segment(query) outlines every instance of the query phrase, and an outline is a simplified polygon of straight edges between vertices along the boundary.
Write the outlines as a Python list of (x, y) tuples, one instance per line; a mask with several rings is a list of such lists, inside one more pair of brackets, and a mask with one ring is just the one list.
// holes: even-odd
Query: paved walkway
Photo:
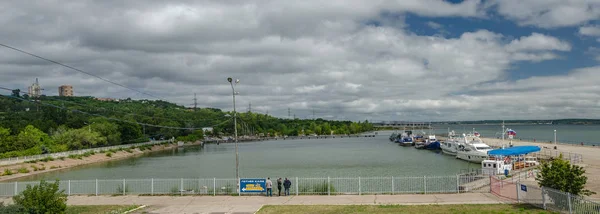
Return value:
[[(218, 196), (214, 197), (210, 196), (72, 196), (68, 198), (68, 205), (146, 205), (149, 207), (134, 213), (177, 213), (181, 214), (204, 213), (254, 213), (260, 209), (263, 205), (370, 205), (393, 204), (409, 205), (430, 204), (490, 204), (509, 203), (489, 193), (464, 193), (462, 194), (429, 194), (425, 195), (421, 194), (409, 195), (368, 195), (314, 196), (299, 196), (277, 197), (251, 196)], [(0, 201), (11, 201), (11, 198), (3, 198)]]

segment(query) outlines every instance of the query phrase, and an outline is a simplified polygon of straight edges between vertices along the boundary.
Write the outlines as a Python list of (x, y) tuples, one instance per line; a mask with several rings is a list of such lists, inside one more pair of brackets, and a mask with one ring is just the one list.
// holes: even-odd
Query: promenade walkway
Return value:
[[(148, 207), (133, 213), (176, 213), (180, 214), (205, 213), (254, 213), (260, 209), (263, 205), (388, 205), (392, 204), (405, 205), (438, 204), (493, 204), (510, 203), (489, 193), (463, 193), (461, 194), (429, 194), (425, 195), (421, 194), (409, 195), (360, 195), (322, 196), (285, 196), (280, 197), (248, 196), (138, 196), (73, 196), (69, 197), (67, 203), (71, 205), (145, 205)], [(7, 203), (13, 201), (9, 198), (2, 198), (0, 201)]]
[(503, 200), (491, 194), (485, 193), (465, 193), (465, 194), (399, 195), (364, 195), (360, 196), (356, 195), (334, 196), (298, 196), (276, 197), (248, 196), (237, 197), (235, 196), (211, 197), (172, 197), (168, 196), (150, 197), (129, 196), (125, 197), (77, 197), (69, 198), (69, 204), (77, 205), (90, 204), (131, 204), (150, 205), (144, 211), (151, 213), (253, 213), (257, 211), (264, 205), (370, 205), (393, 204), (415, 205), (420, 204), (491, 204), (506, 203)]

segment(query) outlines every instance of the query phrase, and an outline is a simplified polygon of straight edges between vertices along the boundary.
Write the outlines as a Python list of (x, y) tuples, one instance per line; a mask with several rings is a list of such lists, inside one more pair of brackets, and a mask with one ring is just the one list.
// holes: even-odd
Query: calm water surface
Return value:
[[(381, 132), (376, 138), (347, 138), (299, 140), (284, 140), (243, 143), (239, 143), (240, 165), (240, 177), (354, 177), (399, 176), (451, 175), (459, 173), (461, 169), (478, 168), (477, 164), (471, 164), (453, 157), (430, 151), (418, 150), (411, 147), (402, 147), (389, 141), (388, 137), (391, 132)], [(235, 144), (207, 144), (204, 148), (196, 147), (179, 148), (167, 151), (157, 152), (140, 157), (117, 161), (108, 162), (57, 172), (49, 173), (27, 178), (26, 180), (53, 179), (97, 179), (148, 178), (235, 178)]]

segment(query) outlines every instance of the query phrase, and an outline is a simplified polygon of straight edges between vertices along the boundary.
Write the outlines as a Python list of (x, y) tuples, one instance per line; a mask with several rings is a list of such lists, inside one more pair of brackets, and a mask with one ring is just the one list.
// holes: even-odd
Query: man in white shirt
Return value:
[(270, 197), (268, 196), (272, 197), (272, 180), (271, 182), (270, 178), (267, 178), (266, 184), (267, 192), (267, 197)]

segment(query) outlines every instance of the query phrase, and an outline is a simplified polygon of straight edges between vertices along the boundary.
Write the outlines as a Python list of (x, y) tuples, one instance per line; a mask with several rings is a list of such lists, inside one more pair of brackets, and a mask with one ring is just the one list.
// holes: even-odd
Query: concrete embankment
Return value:
[[(134, 157), (146, 153), (171, 149), (179, 147), (175, 144), (165, 144), (163, 145), (155, 145), (151, 147), (151, 149), (140, 150), (139, 148), (131, 149), (127, 149), (120, 151), (96, 153), (87, 157), (83, 156), (79, 156), (76, 158), (63, 158), (45, 162), (41, 161), (37, 161), (36, 163), (21, 163), (12, 165), (0, 166), (0, 174), (1, 172), (0, 182), (14, 180), (23, 178), (34, 175), (60, 170), (63, 170), (79, 166), (123, 159)], [(183, 146), (200, 145), (199, 141), (198, 143), (188, 143)]]
[[(277, 137), (273, 137), (251, 138), (246, 138), (242, 137), (238, 138), (238, 142), (253, 142), (260, 141), (283, 140), (287, 140), (310, 139), (322, 139), (345, 138), (369, 138), (377, 136), (373, 134), (360, 134), (358, 135), (332, 135), (310, 136), (299, 136)], [(226, 140), (216, 139), (212, 139), (214, 140), (205, 140), (206, 143), (232, 143), (236, 142), (232, 139)]]

